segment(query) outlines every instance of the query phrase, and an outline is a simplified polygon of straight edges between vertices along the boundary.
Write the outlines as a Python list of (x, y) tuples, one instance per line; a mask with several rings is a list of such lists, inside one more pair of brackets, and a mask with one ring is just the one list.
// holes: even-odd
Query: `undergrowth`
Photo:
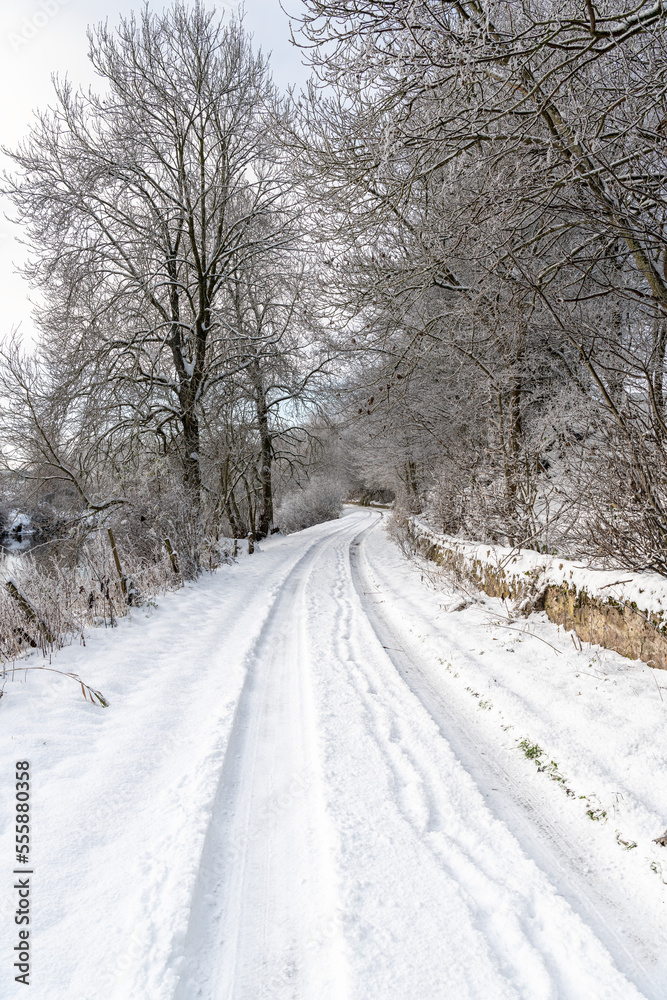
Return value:
[[(35, 651), (47, 659), (60, 649), (77, 641), (84, 642), (84, 631), (91, 627), (112, 627), (135, 606), (154, 605), (157, 594), (180, 588), (185, 580), (196, 576), (203, 566), (211, 570), (223, 562), (233, 561), (223, 541), (215, 543), (197, 542), (172, 532), (173, 543), (166, 544), (157, 532), (145, 532), (146, 540), (141, 550), (124, 531), (125, 521), (121, 521), (113, 537), (113, 548), (106, 528), (97, 530), (80, 539), (71, 538), (58, 542), (49, 556), (46, 546), (27, 554), (6, 555), (0, 569), (0, 684), (15, 677), (16, 664)], [(84, 697), (96, 704), (105, 705), (105, 697), (76, 676), (67, 674), (81, 686)], [(20, 671), (52, 668), (21, 665)]]

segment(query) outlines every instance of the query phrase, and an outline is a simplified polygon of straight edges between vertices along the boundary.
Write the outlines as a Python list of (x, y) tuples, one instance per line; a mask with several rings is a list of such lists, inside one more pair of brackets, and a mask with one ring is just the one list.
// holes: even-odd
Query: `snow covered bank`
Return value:
[(633, 659), (641, 659), (653, 667), (667, 669), (667, 579), (657, 574), (598, 570), (574, 561), (533, 551), (471, 542), (437, 533), (419, 518), (410, 518), (407, 528), (411, 544), (423, 555), (453, 572), (459, 579), (468, 581), (489, 595), (515, 600), (524, 610), (545, 610), (550, 620), (576, 633), (581, 641), (600, 645)]
[[(612, 651), (593, 647), (575, 649), (569, 637), (540, 612), (526, 621), (510, 623), (503, 601), (486, 597), (459, 610), (461, 597), (444, 582), (429, 578), (420, 566), (406, 560), (381, 532), (374, 532), (366, 545), (369, 591), (389, 628), (382, 640), (398, 664), (403, 656), (405, 681), (423, 698), (467, 772), (473, 775), (491, 812), (505, 823), (562, 894), (600, 935), (645, 996), (663, 1000), (667, 978), (665, 917), (667, 901), (667, 849), (654, 841), (667, 825), (667, 757), (667, 692), (663, 676)], [(516, 993), (524, 1000), (560, 997), (624, 1000), (634, 994), (631, 987), (586, 981), (548, 986), (535, 978)], [(500, 850), (491, 826), (484, 838)], [(528, 918), (544, 928), (536, 910)]]

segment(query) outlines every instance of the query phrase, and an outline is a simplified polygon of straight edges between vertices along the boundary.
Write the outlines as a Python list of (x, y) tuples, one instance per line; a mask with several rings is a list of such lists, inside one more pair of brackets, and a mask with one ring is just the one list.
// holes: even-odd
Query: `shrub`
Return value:
[(340, 517), (343, 507), (342, 490), (337, 482), (328, 478), (318, 476), (310, 480), (305, 486), (294, 490), (285, 496), (277, 511), (276, 521), (280, 529), (287, 534), (304, 529), (315, 524)]

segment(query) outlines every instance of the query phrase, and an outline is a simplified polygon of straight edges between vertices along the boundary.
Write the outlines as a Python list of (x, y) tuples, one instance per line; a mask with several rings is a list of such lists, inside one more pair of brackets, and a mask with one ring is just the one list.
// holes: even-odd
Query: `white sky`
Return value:
[[(67, 74), (74, 83), (87, 85), (96, 81), (87, 59), (86, 27), (107, 19), (113, 25), (121, 14), (126, 15), (141, 8), (142, 0), (0, 0), (0, 145), (12, 147), (27, 133), (33, 110), (47, 106), (52, 100), (52, 73)], [(281, 87), (305, 81), (307, 73), (301, 63), (301, 53), (290, 44), (288, 18), (281, 8), (280, 0), (245, 0), (245, 26), (254, 36), (255, 46), (272, 53), (271, 62), (274, 78)], [(18, 241), (21, 232), (4, 217), (12, 208), (0, 198), (0, 282), (2, 310), (0, 314), (0, 340), (17, 326), (28, 339), (32, 336), (31, 307), (28, 295), (34, 295), (15, 268), (24, 259), (25, 251)], [(297, 12), (300, 0), (283, 0), (283, 8)], [(237, 9), (235, 0), (217, 0), (216, 7)], [(151, 0), (150, 7), (160, 11), (169, 4), (163, 0)], [(2, 165), (6, 170), (11, 164), (2, 156)]]

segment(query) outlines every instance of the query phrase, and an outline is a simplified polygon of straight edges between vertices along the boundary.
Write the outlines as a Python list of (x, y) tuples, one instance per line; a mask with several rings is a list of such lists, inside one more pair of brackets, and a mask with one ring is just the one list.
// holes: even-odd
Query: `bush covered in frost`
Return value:
[(338, 518), (342, 512), (343, 502), (341, 485), (325, 477), (314, 477), (304, 486), (293, 490), (284, 497), (277, 510), (276, 523), (284, 533), (291, 533), (325, 521)]

